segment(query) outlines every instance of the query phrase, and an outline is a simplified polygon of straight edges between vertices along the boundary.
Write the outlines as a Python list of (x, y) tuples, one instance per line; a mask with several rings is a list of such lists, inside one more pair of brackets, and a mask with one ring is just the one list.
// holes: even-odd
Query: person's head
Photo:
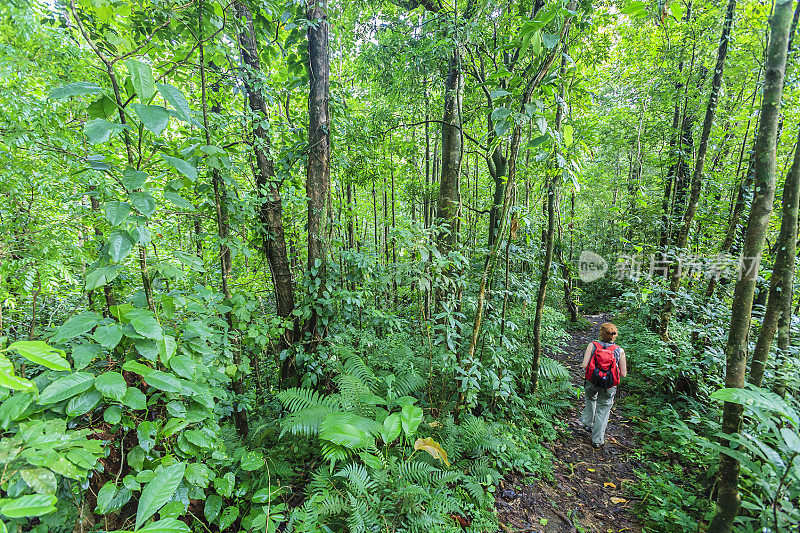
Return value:
[(617, 327), (613, 323), (607, 322), (600, 325), (600, 332), (599, 336), (601, 341), (610, 343), (614, 341), (618, 333)]

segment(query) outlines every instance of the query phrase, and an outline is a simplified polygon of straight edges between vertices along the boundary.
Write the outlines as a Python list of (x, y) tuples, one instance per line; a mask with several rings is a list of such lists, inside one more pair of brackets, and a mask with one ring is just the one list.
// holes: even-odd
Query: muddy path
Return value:
[[(579, 418), (584, 402), (583, 396), (574, 401), (566, 416), (559, 440), (545, 444), (552, 452), (555, 458), (553, 466), (554, 482), (540, 481), (530, 484), (516, 477), (507, 480), (498, 487), (496, 506), (503, 531), (518, 533), (548, 533), (577, 531), (586, 532), (640, 532), (642, 526), (631, 501), (624, 494), (627, 484), (633, 483), (636, 478), (634, 471), (644, 469), (638, 458), (632, 452), (636, 447), (636, 432), (625, 415), (625, 399), (628, 393), (623, 382), (617, 392), (605, 437), (605, 449), (597, 450), (591, 447), (589, 433), (580, 428)], [(585, 315), (591, 327), (571, 331), (561, 353), (547, 355), (563, 364), (569, 371), (573, 385), (583, 387), (583, 372), (580, 365), (587, 344), (598, 337), (599, 325), (609, 319), (608, 315)]]

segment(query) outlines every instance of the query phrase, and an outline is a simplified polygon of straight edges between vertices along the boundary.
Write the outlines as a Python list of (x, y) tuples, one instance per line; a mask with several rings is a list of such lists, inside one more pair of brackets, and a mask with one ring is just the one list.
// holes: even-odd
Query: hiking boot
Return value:
[(591, 442), (592, 449), (593, 448), (597, 450), (603, 450), (604, 448), (604, 443), (599, 443)]

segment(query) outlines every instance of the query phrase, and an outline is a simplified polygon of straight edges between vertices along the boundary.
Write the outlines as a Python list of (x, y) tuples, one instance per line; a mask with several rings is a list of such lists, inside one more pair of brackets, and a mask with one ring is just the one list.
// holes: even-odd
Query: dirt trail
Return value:
[[(555, 455), (553, 470), (555, 479), (553, 483), (538, 481), (531, 485), (520, 479), (506, 480), (503, 486), (498, 487), (496, 504), (503, 531), (518, 533), (549, 533), (574, 531), (591, 532), (641, 532), (641, 525), (633, 505), (623, 493), (626, 485), (635, 481), (634, 470), (643, 467), (631, 452), (636, 446), (636, 432), (629, 424), (624, 411), (626, 392), (624, 382), (618, 389), (605, 437), (605, 450), (596, 450), (591, 447), (589, 433), (580, 428), (579, 418), (584, 402), (583, 396), (574, 402), (566, 416), (566, 423), (559, 440), (545, 444)], [(569, 369), (573, 384), (583, 387), (583, 372), (580, 365), (587, 344), (598, 338), (599, 324), (609, 319), (609, 315), (586, 315), (593, 328), (571, 331), (562, 353), (549, 355)]]

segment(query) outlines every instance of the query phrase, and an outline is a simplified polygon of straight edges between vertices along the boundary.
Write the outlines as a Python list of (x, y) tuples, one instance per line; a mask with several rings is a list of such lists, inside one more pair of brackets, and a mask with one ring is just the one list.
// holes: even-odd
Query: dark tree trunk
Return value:
[[(719, 43), (716, 65), (714, 70), (708, 103), (706, 111), (691, 182), (691, 190), (687, 206), (683, 214), (682, 224), (678, 230), (674, 244), (679, 251), (687, 246), (688, 237), (699, 202), (702, 185), (702, 179), (709, 138), (713, 124), (722, 80), (736, 4), (736, 0), (729, 0), (722, 32)], [(668, 339), (668, 328), (674, 306), (674, 299), (681, 282), (681, 269), (677, 258), (671, 269), (670, 294), (666, 301), (660, 320), (660, 334), (663, 339)]]
[[(306, 187), (308, 202), (308, 265), (312, 286), (318, 286), (317, 298), (321, 297), (326, 286), (326, 266), (330, 237), (330, 139), (329, 84), (330, 70), (328, 44), (329, 27), (323, 0), (311, 0), (308, 5), (307, 17), (310, 22), (307, 32), (308, 44), (308, 70), (310, 82), (310, 89), (308, 101), (309, 119), (309, 148)], [(305, 329), (312, 339), (312, 350), (325, 334), (326, 325), (320, 323), (321, 316), (317, 305), (315, 305)]]
[[(241, 29), (238, 36), (241, 55), (244, 64), (243, 75), (249, 107), (255, 117), (252, 124), (255, 141), (253, 145), (256, 161), (255, 171), (256, 193), (260, 203), (257, 213), (263, 244), (263, 250), (268, 262), (274, 286), (277, 317), (292, 321), (292, 325), (281, 338), (280, 348), (284, 348), (296, 341), (297, 321), (290, 318), (295, 307), (292, 276), (289, 262), (282, 216), (282, 200), (280, 194), (280, 183), (275, 176), (272, 157), (270, 153), (271, 141), (268, 130), (261, 124), (268, 119), (268, 108), (258, 80), (261, 67), (256, 41), (252, 15), (244, 3), (238, 2), (236, 7), (241, 23)], [(295, 372), (292, 361), (287, 357), (281, 366), (281, 382), (294, 376)]]
[(456, 247), (459, 239), (461, 203), (460, 182), (462, 151), (461, 118), (462, 80), (458, 52), (454, 51), (450, 59), (447, 78), (445, 83), (444, 114), (441, 134), (442, 142), (442, 163), (439, 186), (439, 194), (437, 204), (437, 222), (444, 225), (444, 231), (439, 235), (438, 244), (440, 251), (444, 254)]
[[(743, 249), (744, 265), (745, 270), (737, 281), (733, 296), (731, 324), (726, 349), (727, 361), (725, 387), (738, 388), (744, 387), (747, 358), (747, 339), (750, 324), (754, 290), (763, 247), (773, 204), (775, 184), (776, 137), (781, 108), (781, 98), (785, 73), (792, 4), (776, 2), (770, 22), (770, 41), (768, 46), (761, 116), (756, 143), (755, 158), (755, 193), (749, 216)], [(738, 489), (739, 473), (739, 462), (726, 453), (720, 453), (718, 511), (709, 528), (709, 533), (728, 533), (739, 510), (741, 499)], [(741, 425), (743, 410), (741, 405), (725, 402), (723, 409), (722, 430), (726, 435), (738, 432)], [(725, 440), (722, 445), (730, 445)]]

